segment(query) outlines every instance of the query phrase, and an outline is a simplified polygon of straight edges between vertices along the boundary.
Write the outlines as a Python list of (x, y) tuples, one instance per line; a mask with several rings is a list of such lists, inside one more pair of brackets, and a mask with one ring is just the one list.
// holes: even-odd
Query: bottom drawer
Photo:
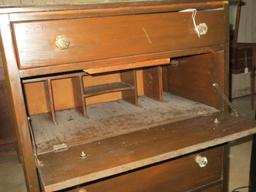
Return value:
[(222, 192), (223, 188), (222, 185), (214, 185), (216, 186), (209, 187), (209, 188), (202, 191), (203, 192)]
[[(223, 147), (218, 147), (193, 154), (186, 156), (173, 160), (168, 161), (155, 165), (117, 176), (106, 179), (96, 182), (88, 184), (82, 187), (70, 190), (68, 191), (77, 192), (121, 192), (119, 191), (128, 192), (155, 192), (159, 191), (164, 192), (182, 192), (194, 189), (212, 182), (217, 181), (221, 179), (224, 152)], [(221, 191), (221, 189), (218, 185), (205, 191), (209, 192), (215, 191)]]

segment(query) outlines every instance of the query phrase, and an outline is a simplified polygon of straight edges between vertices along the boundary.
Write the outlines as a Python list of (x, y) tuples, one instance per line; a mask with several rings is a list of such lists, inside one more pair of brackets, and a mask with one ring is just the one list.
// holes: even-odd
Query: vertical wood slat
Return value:
[(161, 101), (162, 100), (163, 90), (163, 82), (162, 67), (160, 66), (156, 66), (158, 67), (153, 67), (144, 69), (143, 72), (144, 86), (144, 90), (145, 96)]
[(168, 66), (163, 66), (162, 68), (162, 72), (163, 86), (163, 91), (168, 92), (168, 69), (167, 71)]
[(84, 88), (83, 75), (79, 75), (78, 77), (73, 77), (72, 79), (73, 91), (75, 102), (76, 107), (86, 118), (87, 116), (86, 105), (86, 101), (83, 95), (84, 93)]
[(128, 90), (122, 91), (122, 98), (128, 102), (129, 102), (136, 105), (138, 104), (138, 99), (137, 88), (136, 71), (137, 70), (128, 70), (130, 71), (121, 72), (121, 81), (128, 84), (132, 85), (134, 88), (130, 90)]
[(0, 20), (1, 42), (1, 47), (3, 51), (2, 55), (5, 72), (8, 83), (9, 93), (12, 100), (12, 108), (13, 120), (15, 123), (18, 138), (19, 148), (22, 155), (22, 159), (25, 175), (27, 188), (29, 192), (40, 192), (39, 184), (37, 178), (36, 164), (35, 161), (32, 149), (32, 145), (31, 138), (29, 130), (29, 126), (27, 117), (26, 112), (24, 99), (22, 87), (16, 60), (15, 51), (13, 45), (14, 43), (12, 38), (12, 34), (10, 26), (10, 23), (8, 15), (4, 14), (0, 16)]
[[(225, 34), (225, 39), (224, 44), (225, 42), (224, 53), (223, 58), (219, 58), (224, 60), (220, 63), (223, 64), (224, 67), (222, 67), (223, 69), (223, 88), (225, 95), (229, 98), (231, 97), (230, 90), (231, 92), (231, 88), (230, 83), (231, 83), (230, 78), (231, 78), (230, 73), (230, 67), (229, 62), (230, 64), (229, 58), (230, 52), (230, 34), (229, 21), (230, 23), (229, 14), (229, 4), (227, 3), (224, 4), (225, 18), (224, 16), (225, 21), (224, 26), (226, 27)], [(225, 104), (225, 110), (228, 110), (227, 104)]]
[(50, 112), (51, 118), (54, 124), (57, 124), (56, 115), (54, 101), (53, 90), (52, 85), (52, 81), (49, 79), (48, 78), (45, 82), (47, 98), (48, 98), (47, 101), (48, 108)]

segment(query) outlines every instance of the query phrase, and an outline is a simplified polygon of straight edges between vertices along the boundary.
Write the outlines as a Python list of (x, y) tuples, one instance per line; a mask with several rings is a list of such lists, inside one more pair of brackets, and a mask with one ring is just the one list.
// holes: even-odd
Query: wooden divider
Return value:
[[(78, 109), (87, 118), (86, 104), (86, 100), (91, 97), (104, 94), (117, 92), (121, 92), (122, 98), (128, 102), (136, 105), (138, 104), (138, 100), (136, 70), (128, 70), (120, 72), (120, 81), (112, 82), (111, 83), (102, 81), (101, 84), (93, 85), (86, 85), (84, 78), (88, 76), (86, 73), (82, 72), (64, 74), (48, 76), (30, 79), (24, 79), (23, 82), (25, 84), (42, 82), (44, 85), (46, 96), (46, 102), (49, 113), (54, 124), (57, 124), (54, 91), (53, 82), (56, 80), (67, 79), (71, 79), (74, 99), (74, 107)], [(92, 78), (99, 78), (103, 75), (96, 75)], [(63, 96), (67, 94), (63, 88)]]
[(144, 86), (144, 90), (145, 96), (161, 101), (162, 100), (163, 90), (163, 82), (162, 71), (162, 67), (160, 66), (155, 67), (145, 68), (143, 71)]

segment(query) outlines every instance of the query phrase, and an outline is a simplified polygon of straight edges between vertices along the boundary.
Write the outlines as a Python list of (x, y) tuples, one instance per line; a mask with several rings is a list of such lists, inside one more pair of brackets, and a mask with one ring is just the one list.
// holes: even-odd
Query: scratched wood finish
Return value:
[[(223, 148), (219, 147), (207, 151), (203, 151), (174, 160), (169, 161), (159, 164), (141, 169), (114, 177), (90, 184), (86, 185), (82, 188), (87, 190), (91, 192), (111, 192), (116, 191), (135, 192), (141, 192), (145, 191), (150, 192), (155, 192), (159, 191), (164, 192), (182, 192), (195, 189), (199, 186), (207, 185), (208, 183), (216, 181), (221, 181), (221, 171), (223, 160)], [(209, 164), (205, 168), (201, 168), (196, 164), (195, 159), (196, 155), (204, 156), (208, 158)], [(78, 192), (82, 189), (75, 189), (71, 190), (66, 191), (73, 192)], [(195, 177), (194, 173), (197, 173)], [(189, 180), (191, 182), (186, 182)]]
[[(81, 62), (127, 56), (145, 54), (175, 50), (187, 49), (191, 48), (223, 44), (224, 40), (223, 36), (218, 34), (223, 34), (225, 29), (221, 27), (215, 27), (224, 24), (224, 10), (219, 10), (215, 11), (199, 11), (197, 15), (197, 23), (206, 22), (209, 29), (207, 34), (199, 39), (195, 32), (190, 12), (184, 13), (161, 13), (110, 17), (96, 18), (74, 19), (21, 23), (16, 23), (13, 25), (17, 48), (17, 53), (19, 60), (19, 68), (21, 69)], [(65, 35), (68, 41), (70, 41), (70, 47), (64, 50), (58, 49), (55, 44), (55, 40), (58, 35)], [(158, 30), (163, 28), (166, 30)]]
[[(39, 155), (39, 159), (44, 165), (39, 168), (41, 177), (44, 182), (46, 191), (52, 191), (96, 180), (145, 166), (191, 153), (199, 150), (226, 143), (236, 139), (256, 133), (256, 122), (234, 117), (228, 115), (219, 119), (221, 123), (217, 125), (213, 122), (214, 116), (204, 116), (155, 127), (107, 139), (92, 143), (71, 148), (60, 153), (50, 153)], [(82, 160), (79, 156), (82, 150), (88, 154), (88, 158)], [(189, 137), (183, 137), (189, 133)]]

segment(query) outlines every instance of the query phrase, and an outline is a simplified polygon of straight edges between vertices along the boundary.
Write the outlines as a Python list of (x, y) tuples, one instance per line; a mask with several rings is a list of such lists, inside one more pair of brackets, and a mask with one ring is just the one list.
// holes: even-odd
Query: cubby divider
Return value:
[(163, 90), (163, 82), (162, 71), (162, 67), (160, 66), (155, 66), (157, 67), (152, 67), (143, 69), (144, 90), (144, 95), (153, 99), (161, 101), (162, 100)]
[(47, 98), (47, 107), (48, 107), (51, 118), (54, 124), (57, 124), (55, 109), (54, 100), (53, 93), (52, 84), (52, 80), (50, 79), (46, 79), (44, 85), (45, 83), (45, 87)]
[[(47, 107), (53, 123), (57, 124), (56, 112), (54, 98), (54, 92), (52, 82), (55, 80), (64, 79), (68, 78), (71, 79), (73, 95), (74, 97), (74, 104), (75, 108), (83, 114), (83, 116), (88, 117), (87, 112), (87, 98), (109, 93), (117, 92), (121, 92), (122, 99), (134, 105), (138, 105), (137, 79), (136, 69), (126, 70), (113, 73), (120, 74), (120, 79), (116, 81), (109, 83), (99, 81), (96, 85), (87, 85), (85, 77), (90, 76), (97, 79), (98, 77), (100, 78), (106, 73), (100, 74), (90, 75), (83, 72), (77, 72), (61, 74), (39, 77), (28, 79), (24, 79), (23, 82), (25, 84), (27, 83), (44, 82), (47, 102)], [(163, 91), (163, 66), (153, 66), (153, 67), (142, 68), (143, 74), (143, 83), (144, 95), (158, 101), (162, 101)]]
[(136, 70), (128, 70), (120, 72), (120, 77), (121, 81), (118, 82), (106, 83), (103, 82), (102, 84), (91, 86), (84, 85), (83, 91), (83, 95), (82, 95), (86, 103), (86, 98), (103, 94), (115, 92), (119, 92), (120, 91), (122, 95), (122, 99), (128, 102), (136, 105), (138, 104), (137, 97), (138, 97), (137, 92), (137, 91)]
[(84, 87), (83, 78), (84, 74), (80, 74), (76, 77), (73, 77), (72, 80), (73, 91), (75, 104), (76, 108), (86, 117), (87, 115), (86, 106), (86, 102), (83, 96), (84, 91)]
[[(53, 89), (52, 82), (54, 80), (70, 78), (72, 79), (72, 83), (74, 88), (73, 90), (75, 98), (75, 102), (77, 107), (80, 108), (80, 106), (84, 106), (86, 105), (77, 104), (80, 102), (81, 104), (82, 98), (81, 100), (82, 88), (82, 78), (85, 73), (83, 72), (75, 72), (73, 73), (68, 73), (64, 74), (47, 76), (34, 78), (28, 79), (24, 79), (22, 82), (23, 84), (40, 82), (44, 82), (46, 93), (47, 99), (46, 97), (47, 102), (47, 106), (52, 120), (54, 124), (57, 124), (56, 113), (54, 101)], [(82, 110), (82, 113), (85, 114), (85, 110)], [(76, 99), (79, 98), (81, 99)]]
[(23, 82), (24, 84), (29, 83), (44, 82), (46, 95), (47, 105), (48, 110), (51, 117), (52, 122), (57, 125), (56, 113), (54, 101), (54, 98), (52, 82), (54, 80), (70, 78), (72, 82), (72, 87), (74, 98), (75, 107), (87, 118), (87, 113), (86, 100), (87, 98), (103, 94), (115, 92), (119, 92), (120, 91), (122, 95), (122, 99), (128, 102), (136, 105), (138, 104), (137, 85), (136, 74), (136, 70), (128, 70), (120, 72), (120, 77), (121, 81), (119, 82), (107, 83), (107, 84), (103, 82), (102, 84), (91, 86), (86, 86), (86, 83), (84, 83), (84, 77), (89, 74), (82, 72), (70, 73), (66, 74), (47, 76), (28, 79), (24, 79)]

